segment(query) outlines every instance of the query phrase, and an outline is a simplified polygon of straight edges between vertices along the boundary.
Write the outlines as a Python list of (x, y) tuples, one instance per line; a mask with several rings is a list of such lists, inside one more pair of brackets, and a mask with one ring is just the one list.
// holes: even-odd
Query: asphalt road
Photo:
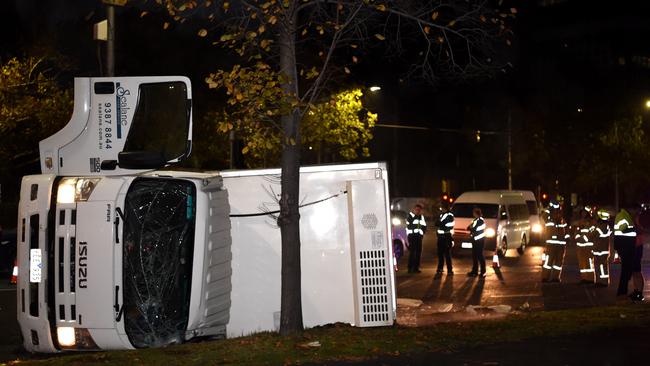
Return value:
[[(398, 307), (398, 322), (405, 325), (421, 326), (442, 321), (459, 320), (466, 318), (504, 314), (509, 307), (513, 311), (528, 311), (551, 310), (615, 304), (616, 298), (615, 293), (619, 277), (620, 265), (614, 263), (611, 267), (611, 285), (605, 288), (597, 288), (593, 285), (579, 283), (579, 273), (574, 246), (568, 245), (560, 283), (541, 283), (541, 256), (543, 252), (543, 246), (529, 246), (521, 256), (515, 249), (509, 250), (506, 257), (501, 259), (501, 268), (495, 271), (491, 266), (491, 253), (485, 251), (488, 268), (488, 276), (484, 279), (472, 278), (465, 276), (471, 269), (472, 262), (470, 253), (452, 259), (455, 275), (436, 274), (437, 257), (435, 235), (426, 235), (423, 246), (421, 274), (407, 274), (408, 252), (400, 261), (400, 268), (396, 275), (397, 283)], [(467, 306), (492, 307), (492, 311), (485, 309), (475, 312)], [(645, 279), (650, 281), (650, 267), (645, 267)], [(646, 297), (650, 296), (650, 282), (646, 281)]]

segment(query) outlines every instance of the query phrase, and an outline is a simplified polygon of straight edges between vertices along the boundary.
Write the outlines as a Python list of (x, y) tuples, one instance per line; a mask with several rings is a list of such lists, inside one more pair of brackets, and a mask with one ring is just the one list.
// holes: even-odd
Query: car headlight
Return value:
[(491, 238), (495, 237), (496, 233), (494, 229), (492, 228), (487, 228), (485, 232), (486, 237)]
[(392, 218), (392, 225), (395, 226), (400, 226), (402, 223), (400, 219), (395, 217), (396, 218)]
[(100, 180), (100, 178), (64, 178), (59, 184), (57, 194), (57, 203), (72, 203), (82, 201), (87, 201), (96, 186)]
[(89, 330), (85, 328), (63, 327), (57, 327), (57, 338), (60, 347), (64, 349), (74, 349), (95, 350), (99, 349), (90, 334)]
[(531, 231), (534, 233), (541, 233), (542, 231), (542, 227), (541, 225), (537, 223), (538, 224), (533, 224)]

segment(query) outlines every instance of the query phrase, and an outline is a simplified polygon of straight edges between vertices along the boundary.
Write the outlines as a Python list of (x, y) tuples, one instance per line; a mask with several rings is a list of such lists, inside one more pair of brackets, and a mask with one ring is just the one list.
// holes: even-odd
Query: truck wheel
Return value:
[(522, 238), (520, 247), (517, 250), (517, 252), (521, 255), (523, 255), (525, 251), (525, 249), (527, 245), (527, 239), (525, 234)]

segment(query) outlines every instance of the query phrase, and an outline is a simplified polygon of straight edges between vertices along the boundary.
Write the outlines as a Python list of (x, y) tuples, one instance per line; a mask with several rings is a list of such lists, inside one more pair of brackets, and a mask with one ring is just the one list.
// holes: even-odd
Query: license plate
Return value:
[(472, 243), (468, 242), (462, 242), (461, 247), (467, 249), (471, 249), (473, 247)]
[(41, 283), (42, 263), (42, 256), (41, 249), (30, 249), (30, 283)]

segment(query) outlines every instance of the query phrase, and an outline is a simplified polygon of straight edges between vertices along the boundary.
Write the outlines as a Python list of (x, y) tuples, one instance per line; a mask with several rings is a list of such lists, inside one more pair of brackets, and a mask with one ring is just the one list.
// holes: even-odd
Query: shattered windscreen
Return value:
[(133, 181), (125, 199), (124, 221), (123, 277), (124, 295), (124, 321), (126, 333), (135, 348), (162, 346), (182, 342), (188, 322), (194, 242), (195, 216), (195, 186), (191, 182), (171, 179), (140, 178)]

